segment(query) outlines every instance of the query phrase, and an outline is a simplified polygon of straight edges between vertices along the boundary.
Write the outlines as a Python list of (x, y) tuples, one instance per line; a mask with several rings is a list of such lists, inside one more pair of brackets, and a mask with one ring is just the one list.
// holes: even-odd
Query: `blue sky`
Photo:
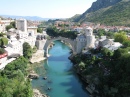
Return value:
[(82, 14), (84, 12), (91, 6), (92, 2), (97, 1), (95, 0), (0, 0), (0, 14), (3, 15), (12, 15), (29, 16), (39, 16), (45, 18), (68, 18), (74, 16), (76, 14)]

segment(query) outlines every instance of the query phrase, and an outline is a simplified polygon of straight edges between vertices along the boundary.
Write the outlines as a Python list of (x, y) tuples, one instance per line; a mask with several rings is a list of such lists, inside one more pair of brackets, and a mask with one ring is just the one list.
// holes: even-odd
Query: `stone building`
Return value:
[(84, 33), (79, 34), (76, 39), (76, 44), (77, 48), (76, 46), (77, 51), (75, 52), (80, 53), (84, 48), (86, 50), (90, 48), (93, 48), (95, 45), (95, 36), (93, 34), (93, 29), (89, 27), (85, 27), (87, 28), (84, 28), (82, 32)]
[(39, 27), (31, 26), (29, 27), (27, 27), (28, 32), (34, 32), (32, 33), (36, 35), (37, 33), (37, 28)]
[(16, 26), (17, 30), (20, 30), (24, 32), (27, 32), (27, 20), (25, 19), (18, 19), (20, 20), (16, 20)]

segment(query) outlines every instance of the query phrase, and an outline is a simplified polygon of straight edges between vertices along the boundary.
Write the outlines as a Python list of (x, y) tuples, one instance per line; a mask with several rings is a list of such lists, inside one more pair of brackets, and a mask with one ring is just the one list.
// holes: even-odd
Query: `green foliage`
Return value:
[(82, 62), (80, 62), (79, 65), (80, 69), (84, 69), (85, 68), (85, 64)]
[(8, 44), (8, 39), (6, 37), (2, 37), (1, 39), (0, 37), (0, 46), (2, 47)]
[(124, 1), (123, 3), (123, 1), (116, 4), (108, 7), (106, 8), (102, 8), (96, 11), (91, 12), (89, 13), (85, 13), (78, 18), (79, 23), (80, 22), (84, 22), (86, 21), (90, 22), (99, 23), (107, 25), (112, 25), (110, 26), (116, 25), (121, 26), (119, 25), (125, 26), (123, 25), (128, 26), (130, 26), (130, 16), (129, 18), (130, 14), (130, 6), (129, 8), (130, 4), (130, 1), (128, 0)]
[(109, 56), (109, 57), (113, 55), (112, 51), (110, 51), (110, 50), (106, 48), (102, 48), (101, 51), (101, 52), (103, 55), (103, 56), (107, 57), (105, 56)]
[(56, 37), (60, 36), (72, 39), (75, 39), (77, 36), (77, 32), (73, 31), (69, 31), (61, 30), (61, 31), (56, 28), (56, 27), (52, 27), (47, 29), (47, 33), (49, 36)]
[(33, 48), (33, 53), (35, 53), (37, 51), (37, 47), (35, 45)]
[(10, 25), (7, 25), (6, 28), (7, 31), (12, 28), (15, 28), (16, 25), (15, 22), (11, 22)]
[(123, 45), (126, 47), (130, 47), (130, 40), (127, 40), (123, 42)]
[(115, 49), (113, 56), (114, 59), (118, 59), (124, 54), (128, 53), (128, 48), (123, 48), (125, 49), (120, 48), (116, 50)]
[(106, 34), (107, 38), (111, 38), (110, 39), (114, 38), (114, 33), (112, 32), (107, 32)]
[(12, 25), (8, 25), (7, 27), (6, 25), (6, 30), (8, 31), (10, 29), (14, 27)]
[(116, 33), (115, 36), (115, 42), (119, 42), (122, 43), (126, 41), (127, 39), (126, 33), (124, 32), (119, 32), (121, 33)]
[(25, 79), (26, 75), (27, 77), (27, 71), (26, 71), (28, 60), (23, 57), (19, 57), (18, 59), (8, 64), (3, 71), (0, 72), (0, 97), (32, 97), (32, 90), (30, 82), (28, 78)]
[(2, 48), (0, 48), (0, 54), (6, 53), (4, 52), (6, 51)]
[[(96, 97), (96, 96), (103, 97), (128, 97), (130, 94), (130, 75), (129, 77), (130, 71), (130, 64), (129, 59), (130, 61), (130, 54), (127, 52), (130, 51), (130, 47), (126, 47), (128, 48), (121, 48), (112, 52), (105, 48), (101, 49), (101, 51), (93, 54), (91, 55), (85, 55), (79, 54), (81, 55), (76, 55), (76, 57), (73, 57), (72, 61), (76, 63), (73, 64), (78, 64), (77, 70), (78, 72), (81, 68), (83, 70), (79, 72), (83, 78), (87, 76), (87, 83), (88, 81), (91, 82), (87, 84), (91, 84), (91, 83), (95, 85), (95, 91), (99, 91), (98, 92), (94, 92), (92, 95)], [(104, 56), (99, 56), (99, 54), (100, 53)], [(93, 52), (94, 52), (94, 50), (90, 50)], [(77, 60), (78, 58), (78, 62)]]
[(104, 36), (106, 32), (105, 31), (104, 29), (100, 29), (96, 32), (99, 32), (97, 34), (100, 38), (100, 36)]
[(1, 32), (0, 35), (0, 37), (2, 37), (7, 34)]
[(28, 59), (30, 59), (32, 56), (33, 51), (30, 45), (26, 42), (23, 44), (23, 56)]
[(37, 31), (38, 33), (42, 33), (42, 29), (41, 28), (37, 28)]
[(10, 24), (14, 29), (16, 26), (16, 25), (15, 21), (13, 22), (11, 22)]
[(98, 37), (105, 36), (107, 36), (107, 38), (111, 38), (109, 39), (114, 38), (114, 33), (112, 32), (108, 32), (103, 29), (98, 29), (100, 30), (94, 30), (94, 33), (97, 33)]

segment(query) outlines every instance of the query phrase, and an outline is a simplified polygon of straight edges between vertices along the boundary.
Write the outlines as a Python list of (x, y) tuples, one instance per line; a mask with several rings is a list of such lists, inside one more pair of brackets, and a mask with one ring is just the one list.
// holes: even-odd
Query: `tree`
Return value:
[(101, 50), (101, 54), (102, 52), (103, 56), (107, 57), (105, 56), (112, 56), (112, 51), (110, 51), (110, 50), (106, 48), (102, 48)]
[(7, 27), (6, 25), (6, 30), (8, 31), (10, 29), (14, 27), (12, 25), (8, 25)]
[(100, 36), (104, 36), (105, 34), (105, 30), (104, 29), (100, 29), (99, 28), (98, 33), (99, 38)]
[(7, 31), (12, 28), (15, 28), (16, 25), (15, 22), (11, 22), (10, 25), (7, 25), (6, 28)]
[(27, 77), (27, 68), (28, 60), (26, 59), (22, 56), (20, 57), (16, 60), (15, 60), (7, 65), (0, 73), (0, 97), (32, 97), (32, 89), (30, 81)]
[(3, 54), (5, 51), (3, 48), (0, 48), (0, 54)]
[(41, 28), (37, 28), (37, 31), (38, 33), (42, 33), (42, 29)]
[(23, 56), (28, 59), (30, 59), (32, 55), (32, 51), (33, 52), (31, 47), (26, 41), (23, 45)]
[(35, 45), (33, 48), (33, 53), (35, 53), (37, 51), (37, 47)]
[(2, 37), (7, 34), (1, 32), (0, 35), (0, 37)]
[(6, 37), (2, 37), (0, 40), (0, 46), (2, 47), (8, 44), (8, 39)]
[(79, 67), (81, 68), (79, 69), (84, 69), (85, 67), (85, 63), (84, 62), (80, 62)]
[(15, 21), (13, 22), (11, 22), (10, 24), (14, 29), (16, 26), (16, 25)]
[(126, 36), (125, 32), (119, 32), (121, 33), (116, 33), (115, 36), (115, 42), (119, 42), (122, 43), (127, 40), (127, 36)]
[(114, 59), (118, 59), (119, 58), (124, 54), (128, 53), (128, 49), (126, 49), (128, 48), (124, 49), (118, 48), (120, 49), (115, 50), (113, 56)]
[(114, 33), (112, 32), (108, 32), (107, 35), (107, 37), (111, 39), (112, 38), (114, 38)]
[(130, 47), (130, 40), (125, 40), (123, 43), (124, 46), (126, 47)]

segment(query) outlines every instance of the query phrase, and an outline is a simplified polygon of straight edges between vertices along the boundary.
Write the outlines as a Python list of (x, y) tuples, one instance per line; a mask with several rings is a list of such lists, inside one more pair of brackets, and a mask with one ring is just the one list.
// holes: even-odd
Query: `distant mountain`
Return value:
[(35, 21), (42, 21), (40, 20), (46, 21), (50, 19), (56, 19), (54, 18), (44, 18), (36, 16), (21, 16), (9, 15), (0, 15), (1, 16), (7, 18), (18, 19), (23, 18), (29, 20), (35, 20), (33, 21), (37, 20)]
[(110, 25), (121, 25), (130, 26), (130, 0), (97, 0), (97, 1), (93, 3), (91, 7), (81, 15), (74, 20), (77, 22), (92, 22), (105, 24)]

